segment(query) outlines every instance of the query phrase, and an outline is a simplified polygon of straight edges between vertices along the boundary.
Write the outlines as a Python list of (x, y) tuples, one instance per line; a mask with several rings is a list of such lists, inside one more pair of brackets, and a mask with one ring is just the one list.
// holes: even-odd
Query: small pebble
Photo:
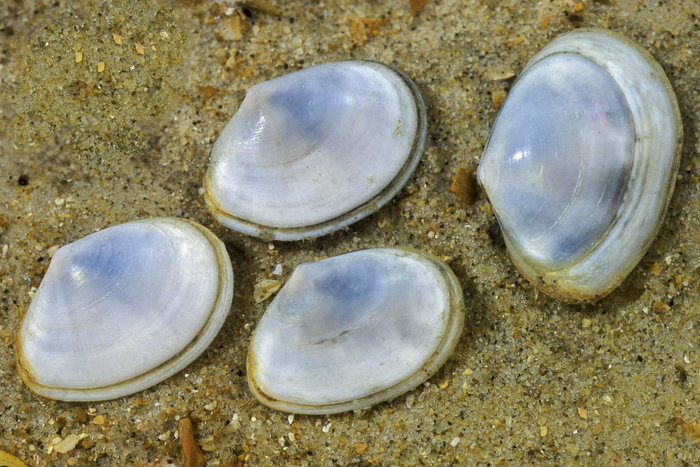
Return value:
[(49, 247), (47, 251), (49, 255), (50, 258), (52, 258), (55, 253), (60, 247), (56, 245), (52, 245), (54, 246)]
[(74, 413), (73, 418), (76, 423), (83, 423), (87, 422), (87, 415), (85, 411), (82, 407), (78, 406), (77, 405), (74, 409)]
[(505, 90), (497, 90), (492, 93), (492, 101), (498, 110), (501, 106), (502, 106), (505, 101), (507, 94)]

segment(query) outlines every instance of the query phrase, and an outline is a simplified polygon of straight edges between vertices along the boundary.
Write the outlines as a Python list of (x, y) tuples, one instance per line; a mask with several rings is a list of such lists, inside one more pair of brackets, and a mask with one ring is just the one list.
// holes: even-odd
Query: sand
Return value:
[[(279, 16), (261, 3), (174, 2), (171, 20), (184, 32), (180, 80), (157, 116), (121, 124), (138, 126), (147, 145), (115, 172), (83, 167), (71, 148), (71, 129), (66, 126), (35, 147), (15, 141), (11, 127), (15, 118), (12, 100), (23, 88), (22, 64), (29, 45), (47, 24), (57, 21), (70, 2), (42, 2), (26, 0), (0, 4), (0, 283), (0, 375), (1, 379), (0, 448), (30, 465), (182, 465), (178, 427), (180, 419), (190, 418), (208, 466), (324, 465), (692, 465), (700, 462), (700, 351), (698, 347), (700, 263), (698, 131), (699, 7), (696, 2), (585, 1), (430, 1), (415, 13), (408, 2), (278, 2)], [(468, 206), (449, 190), (457, 168), (476, 168), (501, 101), (528, 59), (554, 38), (577, 27), (602, 27), (624, 34), (652, 54), (666, 72), (679, 99), (685, 132), (680, 170), (668, 212), (656, 242), (621, 286), (606, 298), (591, 306), (564, 305), (541, 294), (516, 272), (483, 195)], [(317, 240), (300, 242), (266, 242), (225, 229), (207, 212), (201, 190), (209, 149), (251, 85), (314, 64), (347, 59), (370, 59), (392, 64), (405, 72), (421, 90), (428, 110), (428, 140), (420, 166), (396, 199), (371, 216), (342, 231)], [(76, 404), (52, 401), (35, 395), (22, 383), (15, 368), (14, 337), (55, 248), (111, 225), (154, 216), (186, 217), (205, 225), (224, 241), (234, 264), (235, 294), (230, 315), (211, 347), (186, 369), (153, 388), (114, 401)], [(464, 289), (467, 325), (453, 358), (426, 383), (394, 400), (360, 412), (328, 416), (291, 416), (259, 405), (247, 388), (245, 362), (250, 337), (270, 300), (255, 303), (253, 289), (281, 264), (286, 276), (297, 264), (353, 250), (386, 245), (414, 246), (449, 260)], [(77, 444), (57, 450), (57, 443), (72, 435)], [(77, 66), (100, 61), (85, 52)]]

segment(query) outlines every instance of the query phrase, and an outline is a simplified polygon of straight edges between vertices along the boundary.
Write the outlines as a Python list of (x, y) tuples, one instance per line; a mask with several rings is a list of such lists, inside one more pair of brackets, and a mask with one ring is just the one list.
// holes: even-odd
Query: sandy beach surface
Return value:
[[(0, 3), (0, 448), (30, 466), (102, 465), (107, 466), (184, 465), (178, 422), (189, 417), (208, 466), (395, 466), (442, 465), (677, 466), (700, 464), (700, 304), (699, 136), (700, 4), (693, 0), (657, 2), (630, 0), (562, 1), (476, 1), (431, 0), (414, 12), (410, 2), (330, 1), (229, 2), (197, 1), (153, 2), (154, 8), (172, 8), (157, 24), (171, 32), (155, 37), (155, 23), (124, 17), (124, 32), (85, 25), (105, 4), (78, 7), (70, 16), (71, 1), (9, 0)], [(495, 219), (481, 192), (469, 205), (449, 190), (458, 168), (476, 169), (502, 100), (528, 60), (556, 37), (579, 27), (607, 28), (625, 35), (650, 53), (664, 69), (678, 97), (685, 132), (679, 173), (666, 218), (651, 249), (617, 290), (591, 306), (563, 305), (538, 291), (517, 273), (500, 238)], [(211, 146), (252, 85), (307, 66), (346, 59), (368, 59), (391, 64), (405, 72), (420, 88), (429, 114), (426, 148), (417, 170), (397, 197), (376, 213), (340, 232), (312, 241), (268, 242), (231, 231), (217, 222), (204, 205), (202, 182)], [(109, 226), (132, 220), (160, 216), (186, 217), (210, 228), (226, 245), (235, 273), (234, 299), (229, 316), (212, 345), (186, 369), (148, 390), (108, 402), (74, 403), (52, 401), (30, 392), (16, 372), (14, 343), (23, 317), (56, 248)], [(247, 389), (245, 361), (252, 334), (272, 297), (258, 304), (253, 297), (255, 285), (266, 279), (284, 279), (298, 264), (354, 250), (389, 245), (409, 246), (430, 252), (448, 261), (464, 289), (466, 326), (454, 355), (430, 380), (402, 396), (366, 410), (329, 416), (292, 416), (260, 405)], [(40, 57), (68, 68), (59, 78), (83, 72), (79, 95), (62, 110), (31, 99), (57, 83), (31, 66)], [(100, 156), (98, 132), (80, 122), (86, 104), (113, 118), (115, 141), (121, 130), (124, 142)], [(45, 104), (46, 141), (19, 141), (17, 107)], [(134, 75), (113, 75), (124, 101), (104, 103), (89, 77), (111, 72), (117, 55)], [(48, 25), (72, 27), (53, 39), (51, 57), (39, 49)], [(138, 95), (141, 78), (164, 82), (151, 101)], [(78, 437), (75, 447), (56, 449), (57, 443)], [(80, 149), (96, 157), (81, 164)], [(152, 61), (166, 49), (170, 60)], [(284, 274), (272, 275), (280, 264)]]

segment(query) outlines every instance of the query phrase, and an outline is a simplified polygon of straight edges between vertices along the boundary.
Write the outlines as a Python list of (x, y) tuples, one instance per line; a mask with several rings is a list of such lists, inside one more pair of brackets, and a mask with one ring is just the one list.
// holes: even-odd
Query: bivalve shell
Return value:
[(263, 404), (282, 411), (309, 414), (330, 414), (362, 408), (391, 399), (415, 387), (436, 372), (452, 353), (462, 333), (464, 318), (462, 290), (454, 274), (442, 260), (421, 251), (398, 248), (381, 248), (354, 252), (298, 266), (262, 317), (253, 337), (247, 363), (249, 388)]
[(388, 202), (406, 182), (420, 160), (426, 133), (426, 112), (420, 93), (408, 77), (394, 67), (370, 61), (345, 61), (314, 66), (253, 86), (213, 147), (204, 181), (206, 203), (219, 221), (228, 227), (247, 234), (268, 239), (295, 240), (327, 234), (367, 216)]
[(497, 118), (478, 169), (478, 178), (499, 221), (508, 250), (517, 269), (542, 291), (566, 302), (590, 302), (601, 298), (617, 287), (642, 258), (660, 229), (673, 189), (678, 169), (682, 139), (682, 128), (677, 100), (663, 71), (650, 55), (622, 36), (603, 30), (578, 30), (558, 38), (530, 60), (510, 92)]
[(230, 308), (233, 292), (233, 276), (231, 263), (223, 243), (205, 228), (191, 221), (167, 218), (134, 221), (105, 229), (57, 249), (24, 319), (17, 340), (18, 371), (23, 380), (34, 392), (50, 398), (71, 401), (107, 400), (124, 396), (149, 387), (169, 377), (189, 364), (207, 348), (222, 326)]

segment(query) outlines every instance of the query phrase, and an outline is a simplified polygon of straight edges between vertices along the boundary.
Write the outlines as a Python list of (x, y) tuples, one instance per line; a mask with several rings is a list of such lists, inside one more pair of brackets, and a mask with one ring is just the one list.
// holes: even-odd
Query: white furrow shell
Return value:
[(252, 87), (213, 147), (204, 181), (206, 203), (218, 220), (229, 228), (266, 239), (295, 240), (327, 234), (348, 225), (373, 213), (390, 200), (406, 182), (420, 160), (426, 133), (426, 114), (421, 95), (411, 80), (397, 69), (380, 63), (368, 61), (346, 61), (320, 65), (297, 71)]
[(136, 221), (108, 228), (78, 240), (57, 250), (24, 318), (17, 342), (19, 375), (34, 392), (49, 398), (70, 401), (89, 401), (114, 399), (145, 389), (160, 382), (187, 366), (207, 348), (223, 324), (230, 308), (233, 292), (233, 275), (231, 263), (223, 243), (205, 228), (191, 221), (171, 218), (158, 218)]
[(677, 100), (663, 71), (650, 55), (622, 36), (604, 30), (577, 30), (556, 39), (528, 62), (500, 111), (480, 163), (477, 175), (498, 219), (510, 254), (518, 270), (544, 292), (564, 301), (584, 302), (597, 300), (612, 291), (633, 269), (647, 250), (660, 229), (673, 190), (678, 169), (682, 142), (682, 128)]
[(247, 366), (249, 387), (256, 397), (264, 404), (281, 411), (308, 414), (330, 414), (366, 407), (395, 397), (414, 388), (437, 371), (452, 353), (462, 333), (464, 318), (462, 291), (455, 275), (443, 261), (422, 251), (399, 248), (380, 248), (354, 252), (298, 266), (260, 320), (250, 347)]

